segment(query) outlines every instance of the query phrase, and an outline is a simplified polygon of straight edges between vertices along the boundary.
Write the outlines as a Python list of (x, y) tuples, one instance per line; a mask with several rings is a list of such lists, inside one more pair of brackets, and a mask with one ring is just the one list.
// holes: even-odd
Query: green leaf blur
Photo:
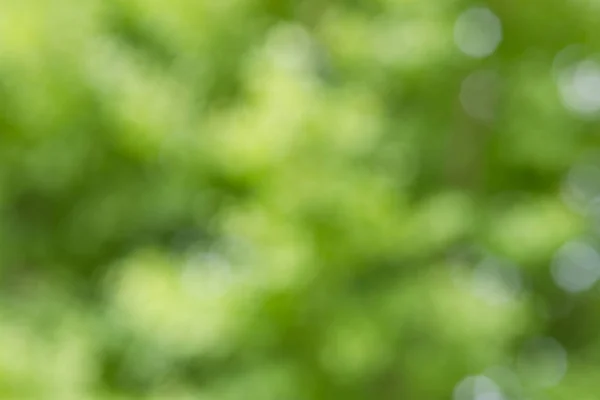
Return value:
[(600, 6), (594, 1), (318, 0), (5, 0), (0, 3), (0, 399), (305, 400), (370, 399), (443, 400), (596, 400), (600, 391), (600, 53)]

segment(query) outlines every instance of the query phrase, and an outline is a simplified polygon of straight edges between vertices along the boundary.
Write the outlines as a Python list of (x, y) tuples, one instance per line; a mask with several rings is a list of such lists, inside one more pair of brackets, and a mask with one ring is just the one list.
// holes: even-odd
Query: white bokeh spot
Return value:
[(540, 387), (551, 387), (556, 385), (562, 380), (566, 373), (568, 368), (568, 357), (567, 352), (561, 344), (553, 338), (549, 337), (538, 337), (529, 341), (524, 345), (519, 354), (517, 362), (517, 366), (523, 380)]
[(566, 244), (558, 251), (553, 260), (551, 266), (551, 274), (557, 286), (570, 293), (576, 293), (588, 290), (600, 279), (600, 256), (594, 248), (583, 242), (574, 241)]
[(473, 118), (484, 121), (490, 121), (494, 119), (496, 102), (499, 85), (499, 78), (498, 74), (490, 70), (483, 70), (474, 72), (465, 78), (461, 84), (461, 89), (459, 97), (462, 106), (466, 113)]
[(600, 111), (600, 66), (597, 62), (589, 60), (585, 60), (569, 68), (567, 68), (559, 75), (558, 82), (559, 90), (563, 104), (568, 109), (582, 116), (588, 116), (596, 113)]
[(457, 384), (453, 392), (453, 400), (503, 400), (505, 399), (499, 386), (491, 379), (480, 374), (479, 376), (471, 376), (467, 377)]
[(480, 7), (474, 7), (463, 12), (458, 18), (454, 27), (454, 41), (458, 48), (466, 55), (476, 58), (481, 58), (486, 57), (494, 53), (502, 39), (502, 27), (500, 19), (488, 8)]

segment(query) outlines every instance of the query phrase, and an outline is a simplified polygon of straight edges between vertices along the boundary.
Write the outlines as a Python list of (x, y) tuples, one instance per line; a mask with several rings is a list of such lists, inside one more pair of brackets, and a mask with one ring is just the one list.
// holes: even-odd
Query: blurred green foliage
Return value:
[(593, 284), (600, 278), (599, 231), (600, 160), (597, 113), (600, 109), (600, 73), (595, 54), (600, 48), (599, 5), (592, 1), (534, 1), (332, 0), (54, 0), (5, 0), (0, 6), (0, 399), (200, 399), (205, 400), (398, 399), (437, 400), (596, 399), (600, 389), (600, 293)]

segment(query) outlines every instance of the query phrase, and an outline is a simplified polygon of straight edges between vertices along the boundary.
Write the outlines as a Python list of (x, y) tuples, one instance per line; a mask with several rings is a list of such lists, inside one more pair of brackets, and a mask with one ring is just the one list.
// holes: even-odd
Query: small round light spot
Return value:
[(600, 65), (594, 61), (589, 60), (585, 60), (574, 66), (563, 71), (560, 75), (558, 79), (559, 90), (564, 106), (568, 109), (582, 116), (589, 116), (600, 111)]
[(490, 257), (481, 262), (476, 268), (473, 273), (473, 291), (479, 297), (492, 304), (499, 305), (512, 301), (518, 297), (522, 289), (522, 282), (520, 273), (517, 267), (508, 262)]
[(458, 48), (466, 55), (476, 58), (482, 58), (493, 54), (500, 43), (502, 39), (502, 28), (500, 19), (494, 13), (488, 9), (483, 7), (475, 7), (467, 10), (460, 15), (455, 23), (454, 32), (454, 41)]
[(567, 292), (576, 293), (588, 290), (595, 284), (600, 277), (600, 256), (596, 250), (588, 244), (581, 242), (570, 242), (563, 246), (557, 253), (552, 263), (551, 268), (552, 276), (556, 284)]
[(457, 384), (453, 392), (453, 400), (503, 400), (505, 399), (499, 386), (492, 380), (485, 376), (481, 375), (479, 376), (471, 376), (467, 377)]
[(490, 121), (494, 119), (495, 110), (499, 86), (499, 77), (494, 71), (485, 70), (474, 72), (463, 80), (459, 97), (464, 110), (472, 118), (484, 121)]
[(568, 359), (567, 352), (560, 343), (553, 338), (549, 337), (539, 337), (526, 342), (519, 355), (517, 362), (517, 367), (522, 379), (540, 387), (549, 387), (554, 386), (560, 382), (566, 373), (568, 366)]
[(574, 210), (581, 213), (586, 213), (594, 201), (600, 197), (600, 166), (595, 163), (585, 162), (580, 162), (573, 166), (567, 175), (562, 186), (562, 197), (566, 204)]

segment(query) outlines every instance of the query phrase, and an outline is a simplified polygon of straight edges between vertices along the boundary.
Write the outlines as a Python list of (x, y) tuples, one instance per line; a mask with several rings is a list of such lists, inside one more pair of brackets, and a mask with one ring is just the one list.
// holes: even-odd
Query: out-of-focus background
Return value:
[(600, 188), (600, 5), (597, 1), (339, 0), (6, 0), (0, 3), (0, 399), (309, 400), (359, 399), (456, 400), (592, 400), (600, 393)]

